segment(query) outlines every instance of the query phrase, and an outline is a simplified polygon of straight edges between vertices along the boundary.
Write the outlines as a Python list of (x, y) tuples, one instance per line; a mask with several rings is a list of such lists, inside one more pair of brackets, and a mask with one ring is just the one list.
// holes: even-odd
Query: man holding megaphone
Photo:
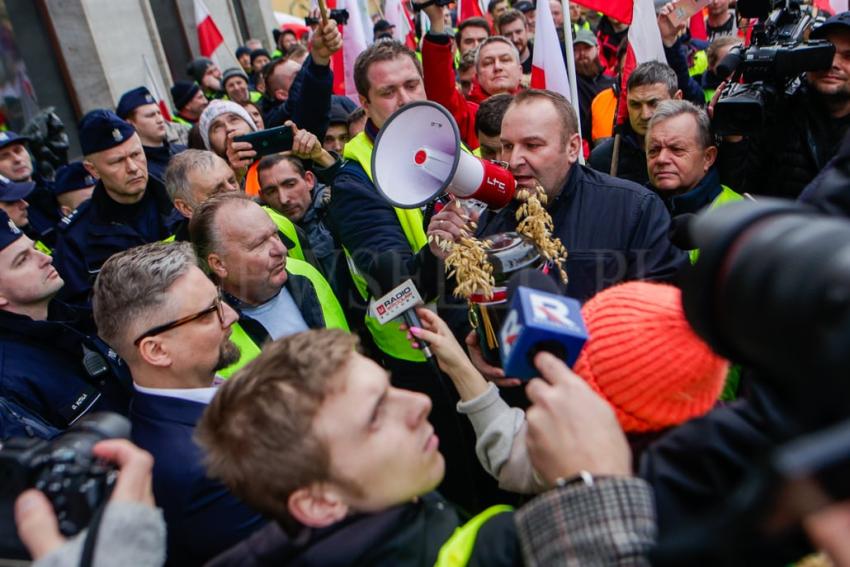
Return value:
[[(567, 295), (583, 301), (617, 282), (636, 279), (669, 280), (686, 260), (685, 256), (669, 242), (670, 217), (658, 196), (635, 183), (605, 175), (577, 163), (581, 146), (574, 107), (560, 94), (543, 90), (526, 90), (517, 94), (504, 115), (501, 131), (502, 159), (508, 163), (518, 187), (532, 189), (539, 185), (546, 194), (548, 211), (554, 223), (553, 237), (559, 237), (568, 252), (566, 271), (568, 276)], [(479, 221), (478, 236), (485, 236), (517, 229), (516, 211), (520, 203), (515, 200), (499, 211), (487, 210)], [(457, 232), (440, 228), (457, 226), (462, 220), (454, 208), (448, 207), (432, 218), (432, 225), (439, 226), (435, 234), (444, 239), (456, 240)], [(473, 358), (485, 375), (492, 379), (505, 378), (502, 370), (488, 365), (472, 351)], [(435, 255), (442, 252), (434, 247)]]
[[(413, 51), (398, 42), (382, 41), (374, 44), (360, 54), (355, 62), (354, 77), (361, 105), (368, 117), (365, 130), (346, 143), (343, 156), (347, 161), (334, 179), (326, 218), (328, 226), (344, 249), (353, 281), (364, 303), (372, 299), (368, 288), (378, 280), (378, 259), (390, 252), (396, 256), (397, 285), (410, 278), (426, 302), (435, 299), (443, 272), (438, 260), (429, 250), (421, 211), (417, 206), (402, 208), (387, 200), (376, 187), (374, 165), (375, 143), (391, 114), (409, 104), (426, 100), (421, 64)], [(397, 323), (379, 324), (376, 311), (369, 309), (364, 321), (381, 356), (383, 366), (391, 371), (394, 385), (426, 393), (434, 401), (430, 419), (445, 441), (442, 446), (447, 458), (447, 478), (440, 490), (474, 508), (476, 491), (469, 467), (473, 465), (471, 438), (465, 443), (454, 409), (454, 401), (447, 398), (421, 350), (412, 347)], [(416, 119), (401, 138), (422, 138), (428, 123)], [(387, 182), (390, 187), (418, 190), (418, 183), (407, 183), (400, 176)], [(429, 181), (433, 185), (439, 190), (440, 182)], [(384, 145), (391, 150), (394, 143)]]

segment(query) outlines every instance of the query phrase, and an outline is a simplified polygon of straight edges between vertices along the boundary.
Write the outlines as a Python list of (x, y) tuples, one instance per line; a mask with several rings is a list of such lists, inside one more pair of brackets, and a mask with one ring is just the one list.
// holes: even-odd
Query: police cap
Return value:
[(144, 105), (157, 103), (155, 99), (146, 87), (142, 86), (126, 92), (121, 96), (116, 109), (116, 113), (120, 118), (125, 119), (137, 108)]
[(110, 110), (98, 109), (89, 112), (81, 120), (78, 128), (81, 148), (84, 155), (88, 155), (115, 147), (123, 143), (134, 135), (135, 131), (132, 125), (123, 120)]

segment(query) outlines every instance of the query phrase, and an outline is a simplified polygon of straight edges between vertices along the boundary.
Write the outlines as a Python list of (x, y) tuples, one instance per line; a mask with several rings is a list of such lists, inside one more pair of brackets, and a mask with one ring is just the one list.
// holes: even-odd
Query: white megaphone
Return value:
[(446, 190), (458, 197), (476, 199), (495, 209), (500, 209), (510, 202), (516, 190), (516, 181), (507, 169), (493, 162), (480, 159), (462, 150), (458, 126), (449, 111), (440, 105), (429, 101), (419, 101), (407, 105), (393, 113), (381, 128), (375, 141), (371, 164), (374, 184), (387, 201), (398, 208), (415, 208), (424, 205)]

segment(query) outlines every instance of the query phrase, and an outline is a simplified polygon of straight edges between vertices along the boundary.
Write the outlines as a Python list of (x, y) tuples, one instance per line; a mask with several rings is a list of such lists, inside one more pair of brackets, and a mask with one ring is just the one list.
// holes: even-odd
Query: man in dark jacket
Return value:
[[(620, 142), (619, 159), (617, 164), (616, 177), (629, 180), (644, 185), (649, 181), (646, 165), (646, 157), (644, 149), (644, 140), (648, 123), (660, 101), (671, 99), (682, 99), (682, 94), (677, 85), (676, 73), (667, 65), (654, 60), (640, 65), (632, 72), (627, 83), (628, 122), (619, 127)], [(588, 164), (595, 170), (608, 174), (611, 170), (615, 138), (609, 138), (601, 141), (591, 153)]]
[(796, 199), (807, 184), (814, 179), (836, 153), (845, 134), (850, 126), (850, 12), (844, 12), (830, 18), (811, 33), (811, 39), (825, 39), (834, 45), (836, 50), (830, 69), (807, 73), (801, 88), (789, 98), (781, 98), (770, 113), (772, 117), (760, 133), (744, 140), (728, 138), (720, 148), (721, 178), (736, 181), (738, 191)]
[(7, 402), (6, 412), (0, 412), (0, 430), (4, 435), (19, 434), (49, 437), (67, 428), (82, 416), (91, 411), (108, 410), (126, 414), (130, 395), (129, 376), (121, 360), (98, 339), (83, 332), (74, 313), (53, 299), (64, 283), (54, 268), (50, 257), (36, 249), (33, 242), (0, 210), (0, 361), (0, 400)]
[(162, 183), (148, 176), (146, 160), (140, 138), (131, 125), (108, 110), (95, 110), (85, 116), (80, 123), (80, 137), (86, 169), (99, 179), (90, 200), (80, 205), (73, 214), (62, 219), (55, 254), (56, 267), (66, 283), (60, 297), (75, 305), (88, 305), (92, 281), (103, 263), (112, 254), (131, 247), (168, 238), (172, 235), (181, 217), (174, 209)]
[(237, 315), (221, 298), (215, 286), (196, 265), (196, 258), (189, 243), (152, 243), (116, 254), (106, 262), (95, 283), (93, 307), (98, 332), (126, 361), (131, 373), (135, 391), (131, 405), (132, 441), (154, 456), (153, 489), (157, 503), (163, 510), (168, 529), (168, 565), (200, 565), (213, 556), (244, 538), (265, 523), (264, 519), (237, 499), (221, 484), (207, 477), (200, 450), (193, 440), (195, 425), (216, 391), (215, 372), (233, 362), (239, 354), (230, 337)]
[(179, 144), (170, 144), (167, 139), (166, 124), (158, 103), (145, 86), (141, 86), (124, 93), (120, 99), (116, 108), (116, 114), (134, 127), (140, 138), (146, 156), (149, 175), (163, 183), (165, 170), (171, 157), (185, 150), (186, 146)]
[(314, 35), (310, 49), (310, 53), (290, 85), (279, 85), (276, 70), (280, 66), (290, 65), (289, 61), (272, 65), (266, 80), (266, 93), (263, 106), (264, 121), (267, 128), (281, 126), (288, 120), (292, 120), (298, 127), (310, 131), (322, 139), (327, 128), (333, 84), (333, 73), (330, 69), (330, 57), (342, 47), (342, 40), (335, 21), (330, 20), (325, 27), (317, 29)]
[[(569, 253), (565, 268), (569, 278), (566, 293), (582, 301), (588, 299), (597, 292), (619, 282), (635, 279), (670, 280), (685, 259), (684, 254), (672, 246), (667, 236), (670, 218), (659, 197), (647, 189), (630, 182), (616, 179), (576, 164), (580, 148), (575, 111), (565, 98), (549, 91), (530, 90), (517, 95), (505, 114), (502, 125), (502, 159), (508, 162), (519, 187), (532, 189), (539, 183), (548, 198), (547, 209), (554, 223), (553, 235), (559, 238)], [(516, 213), (519, 203), (514, 201), (498, 213), (486, 211), (479, 221), (479, 234), (483, 236), (517, 229)], [(451, 207), (434, 216), (430, 224), (443, 239), (454, 240), (456, 233), (446, 231), (447, 223), (463, 225)]]

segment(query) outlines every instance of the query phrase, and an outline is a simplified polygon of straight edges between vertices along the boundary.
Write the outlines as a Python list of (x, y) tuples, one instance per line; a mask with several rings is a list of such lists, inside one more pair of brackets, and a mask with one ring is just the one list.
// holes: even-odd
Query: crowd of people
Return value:
[[(835, 46), (831, 67), (802, 74), (797, 90), (777, 100), (773, 117), (760, 132), (717, 137), (711, 117), (728, 80), (721, 63), (728, 52), (750, 41), (731, 0), (710, 0), (701, 17), (706, 39), (695, 38), (672, 4), (655, 4), (666, 60), (640, 63), (623, 81), (629, 25), (572, 3), (565, 14), (560, 0), (548, 0), (564, 58), (573, 53), (579, 100), (532, 87), (535, 0), (490, 0), (486, 15), (459, 20), (454, 5), (412, 0), (422, 33), (415, 50), (393, 38), (394, 25), (375, 15), (374, 40), (353, 65), (358, 100), (335, 94), (332, 58), (344, 45), (336, 21), (275, 31), (273, 50), (252, 39), (236, 51), (239, 67), (222, 70), (211, 59), (195, 58), (162, 102), (141, 85), (123, 94), (114, 108), (89, 111), (78, 124), (82, 159), (63, 166), (51, 180), (37, 174), (26, 136), (0, 131), (0, 437), (54, 439), (92, 412), (111, 411), (130, 418), (132, 439), (102, 441), (93, 452), (119, 469), (117, 482), (100, 519), (93, 564), (181, 565), (649, 565), (658, 542), (684, 526), (697, 525), (737, 488), (760, 456), (787, 438), (791, 415), (747, 360), (727, 360), (714, 352), (685, 319), (678, 276), (700, 258), (678, 229), (695, 214), (746, 199), (794, 198), (836, 217), (850, 216), (847, 185), (833, 181), (847, 166), (850, 117), (850, 13), (822, 14), (808, 36)], [(410, 103), (428, 100), (444, 106), (456, 121), (465, 152), (504, 164), (522, 190), (540, 188), (555, 236), (567, 250), (561, 293), (580, 301), (589, 337), (572, 369), (548, 351), (532, 357), (540, 376), (526, 383), (508, 375), (483, 349), (467, 303), (453, 296), (457, 275), (446, 275), (447, 244), (516, 231), (525, 202), (518, 196), (502, 209), (474, 209), (449, 196), (422, 208), (397, 208), (378, 191), (373, 175), (375, 142), (390, 117)], [(752, 529), (718, 555), (743, 564), (789, 564), (820, 550), (837, 564), (850, 564), (847, 506), (839, 503), (805, 514), (786, 532)], [(16, 501), (17, 531), (38, 565), (77, 565), (87, 534), (65, 540), (48, 497), (30, 489)], [(428, 305), (417, 308), (420, 324), (380, 323), (373, 307), (389, 258), (398, 284), (410, 278)], [(293, 149), (266, 156), (238, 136), (288, 125)], [(540, 267), (556, 281), (559, 272), (550, 260)]]

